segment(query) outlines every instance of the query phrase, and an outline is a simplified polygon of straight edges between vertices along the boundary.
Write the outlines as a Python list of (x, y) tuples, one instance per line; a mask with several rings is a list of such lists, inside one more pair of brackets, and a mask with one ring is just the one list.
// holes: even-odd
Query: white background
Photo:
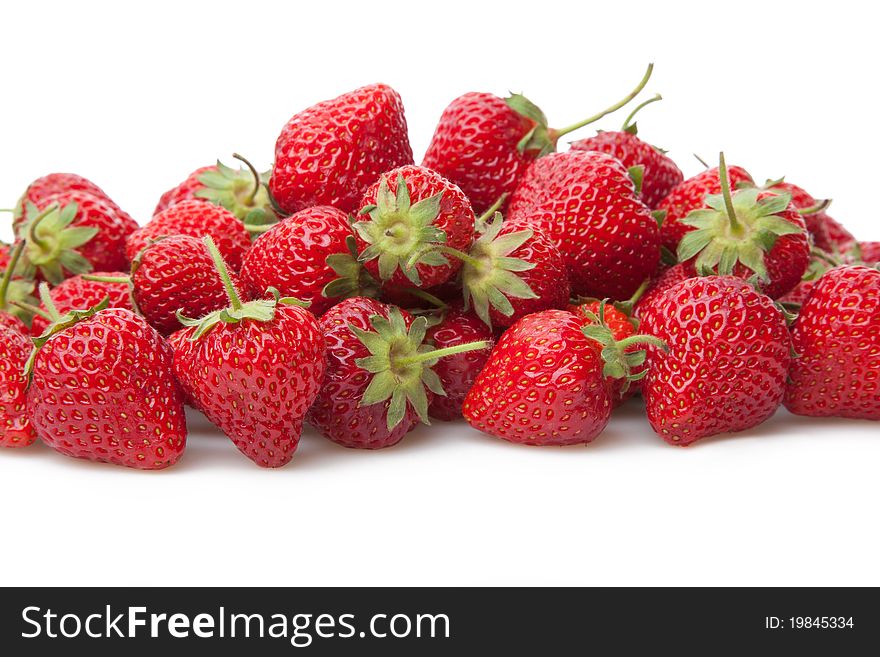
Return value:
[[(331, 3), (175, 2), (85, 4), (68, 2), (4, 3), (0, 11), (3, 102), (0, 130), (0, 205), (12, 205), (29, 180), (51, 171), (74, 171), (90, 177), (141, 221), (146, 221), (159, 195), (195, 168), (238, 150), (268, 168), (278, 131), (293, 112), (374, 80), (392, 84), (404, 97), (416, 157), (420, 159), (441, 110), (453, 97), (470, 90), (527, 92), (557, 125), (566, 125), (611, 103), (633, 86), (649, 60), (657, 65), (647, 93), (662, 92), (666, 100), (643, 111), (641, 136), (667, 149), (689, 176), (701, 169), (690, 153), (714, 159), (720, 149), (760, 179), (785, 175), (820, 197), (834, 196), (833, 214), (864, 239), (880, 239), (876, 213), (878, 39), (865, 3), (660, 3), (499, 2), (385, 3), (336, 1)], [(193, 418), (189, 450), (179, 465), (163, 473), (143, 473), (67, 459), (42, 446), (0, 453), (0, 584), (228, 584), (233, 585), (426, 584), (880, 584), (877, 513), (880, 439), (877, 423), (796, 418), (783, 412), (747, 435), (709, 440), (690, 449), (672, 448), (653, 435), (636, 400), (619, 411), (604, 434), (590, 448), (523, 448), (478, 433), (461, 423), (414, 431), (396, 448), (378, 452), (346, 451), (307, 429), (295, 461), (279, 471), (261, 471), (201, 418)], [(625, 111), (600, 125), (616, 129)]]

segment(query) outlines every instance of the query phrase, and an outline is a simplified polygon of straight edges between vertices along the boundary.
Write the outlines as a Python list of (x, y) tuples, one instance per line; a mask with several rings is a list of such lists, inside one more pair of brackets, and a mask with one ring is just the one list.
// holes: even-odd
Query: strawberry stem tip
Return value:
[(636, 114), (645, 107), (651, 104), (662, 100), (662, 96), (659, 94), (656, 95), (648, 99), (637, 105), (627, 117), (624, 122), (621, 129), (622, 132), (626, 132), (633, 135), (637, 135), (638, 131), (637, 125), (634, 121)]
[(475, 226), (475, 233), (484, 233), (487, 229), (487, 225), (494, 216), (501, 208), (506, 201), (510, 194), (505, 192), (482, 214), (476, 219)]
[(253, 188), (250, 194), (245, 199), (246, 205), (253, 205), (256, 197), (260, 191), (262, 183), (260, 175), (252, 163), (241, 155), (237, 153), (233, 153), (232, 157), (244, 163), (251, 173), (253, 177)]
[(725, 206), (729, 221), (733, 230), (734, 234), (741, 233), (742, 229), (739, 223), (733, 203), (728, 171), (723, 151), (719, 155), (719, 175), (721, 188)]

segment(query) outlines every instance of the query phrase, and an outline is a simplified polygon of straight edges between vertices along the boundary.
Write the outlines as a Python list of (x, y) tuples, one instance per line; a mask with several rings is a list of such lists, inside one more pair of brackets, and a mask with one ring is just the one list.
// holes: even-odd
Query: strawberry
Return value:
[(844, 263), (844, 259), (833, 254), (825, 252), (815, 246), (811, 251), (809, 265), (800, 282), (787, 294), (779, 298), (779, 304), (792, 314), (797, 314), (809, 296), (815, 283), (830, 269)]
[(781, 403), (791, 356), (791, 343), (783, 314), (770, 299), (739, 278), (730, 276), (708, 276), (689, 279), (669, 288), (641, 313), (642, 330), (664, 341), (669, 349), (665, 352), (648, 347), (647, 375), (641, 384), (649, 421), (655, 432), (670, 444), (684, 446), (702, 438), (722, 433), (741, 431), (756, 426), (770, 417)]
[[(177, 462), (186, 446), (186, 424), (182, 397), (172, 374), (172, 353), (159, 334), (130, 310), (120, 308), (104, 309), (103, 304), (86, 311), (75, 310), (58, 319), (36, 342), (28, 366), (32, 379), (27, 398), (33, 428), (44, 443), (65, 455), (140, 469), (163, 469)], [(45, 282), (41, 287), (41, 298), (48, 308), (52, 303)]]
[(29, 418), (26, 401), (28, 380), (24, 375), (24, 367), (33, 346), (21, 331), (6, 325), (0, 314), (0, 447), (24, 447), (33, 443), (36, 435)]
[(66, 191), (46, 197), (39, 206), (29, 203), (25, 207), (23, 222), (19, 228), (19, 236), (27, 242), (23, 262), (23, 275), (27, 278), (41, 277), (55, 286), (67, 277), (87, 273), (93, 270), (114, 271), (125, 267), (124, 244), (129, 235), (137, 229), (136, 222), (101, 198), (82, 191)]
[(395, 285), (413, 285), (419, 288), (428, 288), (444, 283), (456, 274), (461, 265), (458, 259), (449, 260), (443, 254), (443, 249), (468, 250), (473, 240), (476, 218), (469, 201), (459, 188), (428, 168), (409, 165), (384, 173), (365, 193), (359, 213), (361, 219), (353, 224), (361, 259), (372, 276)]
[(531, 162), (538, 157), (555, 151), (557, 142), (562, 136), (594, 122), (624, 106), (645, 87), (653, 69), (651, 65), (636, 89), (620, 102), (588, 119), (563, 129), (550, 129), (546, 116), (537, 106), (522, 95), (515, 94), (503, 99), (488, 93), (468, 93), (456, 99), (444, 110), (424, 158), (422, 165), (438, 172), (461, 188), (479, 212), (483, 212), (504, 195), (512, 193)]
[(210, 235), (228, 264), (235, 272), (239, 271), (245, 254), (251, 246), (250, 236), (244, 224), (225, 208), (194, 199), (189, 199), (172, 206), (156, 215), (145, 225), (131, 235), (125, 243), (125, 255), (129, 262), (133, 262), (138, 254), (153, 240), (174, 235), (186, 235), (199, 238)]
[(845, 251), (852, 247), (856, 242), (854, 236), (841, 224), (829, 216), (826, 215), (824, 223), (824, 230), (829, 248), (833, 251)]
[(414, 318), (406, 312), (365, 297), (352, 297), (341, 302), (325, 313), (319, 320), (327, 347), (327, 370), (326, 381), (308, 414), (307, 421), (330, 440), (349, 448), (380, 449), (396, 444), (421, 421), (428, 424), (428, 409), (434, 395), (444, 395), (443, 385), (433, 368), (441, 357), (489, 347), (485, 340), (438, 349), (423, 343), (428, 323), (425, 317)]
[(830, 204), (830, 200), (817, 200), (804, 189), (782, 179), (766, 182), (764, 189), (779, 194), (790, 193), (793, 206), (803, 215), (807, 230), (816, 246), (827, 252), (841, 251), (854, 242), (853, 236), (844, 228), (828, 215), (825, 211)]
[[(51, 303), (59, 315), (76, 310), (92, 308), (107, 298), (107, 307), (134, 310), (128, 285), (123, 282), (109, 282), (92, 280), (81, 275), (67, 279), (50, 291)], [(35, 312), (31, 326), (31, 336), (41, 336), (56, 318), (50, 315), (50, 309), (41, 303), (39, 312)], [(100, 278), (108, 277), (114, 278), (124, 276), (121, 272), (97, 272), (92, 275)]]
[[(721, 184), (718, 168), (710, 168), (679, 184), (658, 204), (657, 209), (662, 214), (661, 233), (663, 246), (674, 255), (683, 236), (694, 228), (680, 222), (693, 211), (707, 208), (705, 202), (707, 197), (721, 193)], [(754, 185), (754, 181), (748, 172), (737, 166), (729, 166), (728, 177), (731, 188), (737, 189), (741, 187)]]
[(880, 241), (870, 241), (868, 242), (859, 242), (851, 248), (850, 252), (859, 260), (865, 264), (870, 265), (880, 264)]
[(593, 323), (581, 316), (564, 310), (547, 310), (523, 317), (502, 335), (463, 403), (463, 415), (470, 424), (479, 430), (512, 442), (530, 445), (568, 445), (589, 443), (599, 435), (607, 423), (614, 403), (614, 393), (609, 385), (609, 378), (629, 380), (638, 376), (631, 373), (632, 368), (640, 366), (645, 356), (645, 351), (626, 353), (629, 347), (642, 341), (659, 342), (647, 336), (632, 336), (621, 342), (615, 341), (610, 329), (597, 318), (598, 323)]
[(269, 184), (270, 191), (280, 208), (289, 215), (314, 205), (331, 205), (345, 212), (354, 212), (367, 188), (384, 172), (413, 163), (402, 102), (398, 93), (384, 84), (373, 84), (342, 95), (335, 99), (319, 103), (297, 114), (286, 124), (276, 142), (275, 161)]
[(509, 218), (532, 226), (543, 233), (554, 242), (565, 259), (573, 293), (584, 296), (622, 300), (629, 298), (647, 277), (653, 274), (660, 260), (660, 242), (658, 225), (648, 208), (637, 198), (634, 185), (623, 165), (608, 154), (586, 151), (569, 151), (564, 153), (547, 155), (533, 163), (526, 172), (510, 201)]
[(493, 331), (471, 311), (465, 311), (459, 304), (446, 309), (438, 323), (428, 328), (426, 340), (439, 350), (471, 342), (482, 341), (488, 344), (485, 349), (460, 353), (442, 359), (432, 368), (439, 378), (446, 395), (434, 395), (429, 404), (428, 413), (430, 417), (446, 421), (456, 420), (462, 417), (462, 404), (471, 387), (488, 359), (494, 339)]
[(659, 297), (668, 289), (689, 278), (693, 277), (686, 265), (679, 263), (664, 271), (656, 280), (652, 281), (648, 288), (634, 306), (634, 314), (638, 317)]
[(637, 112), (648, 104), (661, 100), (659, 94), (637, 106), (625, 121), (620, 131), (599, 131), (596, 136), (573, 142), (571, 149), (604, 152), (616, 158), (633, 174), (641, 181), (640, 190), (640, 197), (649, 208), (654, 209), (669, 193), (675, 187), (683, 182), (683, 174), (674, 161), (661, 150), (639, 139), (637, 125), (633, 120)]
[(678, 246), (677, 256), (691, 275), (733, 275), (743, 278), (755, 278), (764, 293), (775, 299), (785, 295), (797, 285), (809, 265), (810, 245), (803, 218), (792, 204), (788, 194), (779, 195), (752, 187), (732, 192), (723, 153), (720, 166), (721, 194), (710, 196), (704, 200), (709, 209), (695, 210), (679, 223), (693, 229), (684, 236)]
[(175, 374), (187, 399), (232, 440), (239, 450), (258, 465), (264, 467), (281, 467), (292, 459), (299, 442), (303, 418), (319, 391), (325, 370), (324, 341), (316, 319), (310, 312), (296, 305), (298, 300), (278, 297), (242, 302), (220, 253), (210, 237), (205, 237), (205, 243), (228, 294), (229, 306), (199, 319), (182, 319), (188, 328), (173, 340)]
[(350, 252), (349, 241), (354, 239), (348, 216), (340, 210), (327, 206), (318, 206), (302, 210), (281, 221), (257, 239), (246, 255), (241, 273), (243, 283), (254, 297), (265, 295), (267, 288), (274, 287), (283, 295), (297, 298), (311, 303), (309, 309), (319, 316), (338, 300), (330, 296), (324, 296), (323, 291), (341, 274), (343, 278), (330, 289), (330, 295), (335, 291), (346, 293), (357, 289), (357, 282), (362, 279), (361, 268)]
[(244, 158), (237, 154), (232, 155), (247, 166), (237, 170), (230, 168), (219, 161), (214, 165), (199, 168), (192, 173), (180, 184), (162, 195), (154, 211), (154, 215), (184, 200), (199, 199), (224, 207), (247, 225), (262, 225), (274, 223), (278, 218), (273, 210), (265, 184), (268, 180), (269, 173), (261, 174)]
[(816, 282), (792, 327), (793, 348), (798, 355), (791, 366), (784, 402), (787, 409), (795, 414), (810, 416), (832, 416), (880, 420), (880, 332), (880, 271), (861, 265), (846, 265), (831, 269)]

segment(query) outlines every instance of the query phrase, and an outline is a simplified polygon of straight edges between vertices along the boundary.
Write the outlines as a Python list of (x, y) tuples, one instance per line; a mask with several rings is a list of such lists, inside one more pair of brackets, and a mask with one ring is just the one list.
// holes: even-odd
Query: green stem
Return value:
[(22, 310), (31, 315), (37, 315), (49, 322), (53, 322), (55, 320), (46, 311), (41, 308), (25, 302), (13, 300), (9, 302), (9, 304)]
[(811, 247), (811, 254), (812, 256), (829, 264), (833, 267), (843, 264), (841, 260), (826, 252), (816, 247)]
[(403, 366), (441, 358), (455, 354), (484, 349), (490, 345), (490, 341), (478, 341), (476, 342), (466, 343), (426, 352), (413, 356), (395, 359), (395, 364)]
[(41, 222), (50, 214), (54, 211), (59, 209), (58, 204), (53, 204), (40, 213), (36, 218), (29, 222), (26, 240), (36, 245), (43, 250), (48, 250), (47, 244), (36, 235), (36, 229)]
[(203, 241), (214, 263), (216, 271), (217, 271), (225, 288), (230, 303), (233, 310), (240, 310), (243, 304), (235, 287), (232, 281), (226, 264), (222, 256), (216, 246), (213, 240), (210, 236), (205, 236)]
[(636, 87), (625, 97), (610, 107), (591, 117), (562, 129), (553, 130), (553, 135), (555, 139), (581, 128), (602, 118), (607, 115), (616, 111), (627, 104), (641, 92), (649, 80), (653, 70), (653, 63), (650, 63), (642, 79)]
[(635, 107), (625, 120), (621, 129), (624, 132), (629, 132), (632, 127), (632, 122), (637, 113), (646, 106), (658, 101), (662, 100), (662, 96), (660, 94), (656, 94), (655, 96), (644, 101)]
[(20, 241), (15, 244), (12, 250), (9, 263), (0, 280), (0, 309), (6, 308), (8, 290), (12, 280), (14, 273), (24, 249), (25, 241)]
[(659, 338), (649, 335), (633, 335), (617, 342), (616, 345), (620, 350), (625, 350), (630, 347), (647, 344), (655, 346), (664, 350), (668, 349), (666, 342)]
[(237, 153), (233, 153), (232, 157), (244, 163), (250, 171), (254, 179), (254, 187), (250, 195), (245, 199), (247, 205), (253, 205), (255, 199), (261, 187), (262, 182), (259, 174), (254, 166), (244, 157)]
[(811, 215), (816, 214), (825, 210), (831, 205), (832, 199), (825, 199), (820, 201), (819, 201), (813, 206), (807, 208), (799, 209), (798, 212), (803, 216)]
[(697, 154), (693, 152), (693, 157), (698, 160), (699, 163), (703, 165), (704, 168), (708, 170), (710, 168), (707, 162)]
[(48, 283), (42, 282), (39, 286), (39, 296), (42, 304), (49, 317), (46, 319), (50, 319), (53, 323), (59, 321), (61, 317), (61, 315), (51, 296)]
[(475, 258), (453, 247), (444, 246), (440, 246), (436, 248), (442, 253), (452, 256), (473, 267), (478, 268), (482, 266), (481, 262)]
[(719, 157), (719, 175), (723, 198), (730, 223), (734, 231), (738, 231), (742, 228), (737, 216), (733, 203), (727, 167), (723, 151)]
[(626, 301), (614, 303), (613, 305), (619, 310), (630, 316), (631, 316), (635, 306), (650, 286), (652, 280), (649, 276), (642, 283), (632, 296)]
[(131, 284), (131, 278), (128, 276), (104, 276), (85, 274), (80, 277), (84, 280), (95, 282), (127, 284)]
[(494, 216), (495, 212), (499, 211), (504, 202), (506, 201), (509, 196), (509, 192), (505, 192), (483, 213), (477, 218), (477, 225), (483, 225), (489, 221)]
[(421, 289), (408, 287), (400, 287), (398, 291), (408, 294), (425, 301), (438, 309), (444, 309), (448, 307), (447, 303), (435, 296)]

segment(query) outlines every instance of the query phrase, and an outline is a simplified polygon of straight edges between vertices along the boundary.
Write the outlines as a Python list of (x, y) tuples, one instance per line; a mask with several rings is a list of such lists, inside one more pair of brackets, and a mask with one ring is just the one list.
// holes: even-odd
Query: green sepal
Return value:
[(662, 228), (664, 222), (665, 222), (667, 215), (667, 210), (655, 210), (651, 213), (657, 224), (658, 228)]
[(326, 284), (322, 291), (322, 296), (326, 298), (347, 298), (358, 296), (377, 298), (381, 289), (378, 283), (358, 259), (355, 236), (350, 234), (346, 239), (347, 253), (332, 254), (326, 257), (325, 262), (334, 272), (339, 277)]
[(548, 119), (542, 110), (530, 100), (521, 94), (512, 94), (504, 99), (508, 107), (518, 114), (534, 122), (534, 127), (525, 134), (516, 145), (519, 153), (536, 152), (539, 157), (556, 151), (556, 139), (548, 124)]
[[(634, 185), (636, 195), (640, 195), (642, 191), (645, 170), (643, 165), (637, 165), (628, 168), (628, 174)], [(658, 222), (659, 225), (662, 222)]]
[(234, 169), (217, 160), (216, 169), (203, 172), (198, 178), (203, 187), (195, 192), (195, 196), (209, 201), (228, 210), (248, 226), (263, 226), (273, 224), (279, 220), (279, 215), (275, 211), (266, 185), (269, 180), (270, 172), (258, 173), (246, 167)]
[(20, 270), (22, 277), (33, 280), (39, 274), (52, 285), (58, 285), (67, 277), (66, 272), (72, 275), (85, 274), (93, 270), (91, 263), (76, 250), (91, 241), (99, 232), (96, 227), (78, 226), (70, 226), (76, 217), (78, 210), (78, 203), (72, 202), (62, 208), (51, 206), (41, 212), (31, 203), (27, 204), (27, 224), (21, 229), (26, 245), (20, 265)]

